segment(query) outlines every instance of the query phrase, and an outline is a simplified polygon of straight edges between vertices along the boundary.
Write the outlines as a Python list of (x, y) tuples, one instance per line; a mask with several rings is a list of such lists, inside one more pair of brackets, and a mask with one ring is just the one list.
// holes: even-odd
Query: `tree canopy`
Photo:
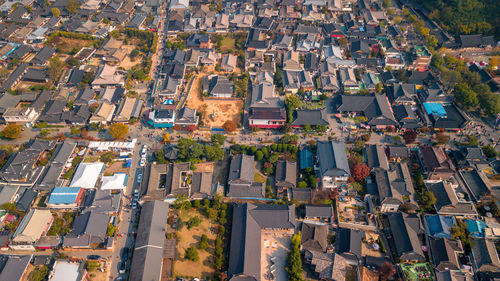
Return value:
[(125, 137), (128, 133), (129, 129), (127, 125), (119, 123), (115, 123), (110, 126), (109, 131), (110, 136), (115, 139), (120, 139)]
[(429, 16), (440, 24), (443, 28), (456, 34), (480, 34), (495, 35), (498, 39), (500, 36), (500, 23), (497, 19), (500, 8), (500, 2), (493, 0), (455, 0), (451, 1), (443, 0), (418, 0), (417, 2), (422, 3), (430, 12)]
[(288, 274), (288, 280), (295, 281), (300, 281), (304, 280), (302, 276), (303, 271), (300, 250), (301, 235), (300, 232), (292, 236), (291, 243), (291, 249), (288, 255), (287, 261), (287, 265), (286, 270)]
[(57, 8), (52, 8), (51, 11), (52, 15), (55, 17), (59, 18), (60, 16), (60, 10)]
[(224, 130), (228, 132), (232, 132), (236, 130), (237, 129), (237, 125), (233, 121), (229, 120), (225, 122), (222, 127), (223, 127)]
[(16, 139), (21, 134), (22, 130), (21, 126), (16, 124), (10, 123), (11, 124), (7, 124), (3, 131), (3, 137), (9, 139)]

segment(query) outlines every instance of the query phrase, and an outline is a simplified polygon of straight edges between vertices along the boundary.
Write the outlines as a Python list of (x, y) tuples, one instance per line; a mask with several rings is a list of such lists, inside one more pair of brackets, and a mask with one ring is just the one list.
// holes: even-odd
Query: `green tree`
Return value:
[(467, 135), (467, 142), (465, 144), (468, 146), (477, 146), (479, 143), (478, 137), (474, 135)]
[(384, 88), (383, 89), (383, 84), (384, 83), (380, 82), (378, 84), (377, 82), (376, 88), (376, 92), (378, 93), (382, 93), (382, 92)]
[(276, 70), (274, 76), (274, 84), (279, 87), (282, 87), (282, 73), (280, 68), (276, 68)]
[(203, 234), (202, 235), (200, 239), (199, 246), (199, 247), (200, 250), (204, 250), (208, 248), (209, 244), (208, 243), (208, 239), (207, 235)]
[(424, 190), (418, 194), (418, 200), (421, 206), (428, 210), (434, 208), (432, 207), (436, 202), (436, 198), (433, 192), (425, 190)]
[(49, 66), (48, 73), (51, 80), (55, 80), (58, 78), (61, 73), (62, 69), (63, 69), (65, 64), (58, 56), (55, 56), (49, 59)]
[(128, 133), (129, 129), (127, 125), (119, 123), (113, 123), (109, 128), (109, 132), (110, 136), (114, 139), (121, 139), (125, 137)]
[(304, 181), (299, 181), (298, 183), (298, 187), (301, 188), (307, 188), (308, 186), (306, 182)]
[(302, 102), (298, 97), (294, 95), (291, 95), (285, 98), (285, 104), (287, 112), (287, 120), (290, 124), (293, 120), (293, 114), (294, 110), (295, 110), (301, 106)]
[(193, 261), (195, 262), (199, 260), (199, 255), (198, 251), (195, 247), (191, 247), (185, 250), (184, 258), (188, 260)]
[(68, 12), (72, 14), (76, 13), (76, 12), (80, 7), (80, 2), (77, 0), (69, 0), (66, 5), (66, 7), (65, 7)]
[(189, 201), (183, 196), (179, 197), (174, 201), (173, 207), (175, 210), (179, 210), (181, 211), (185, 210), (189, 210), (192, 206), (190, 201)]
[(487, 158), (494, 158), (498, 156), (498, 153), (493, 146), (489, 145), (487, 145), (482, 147), (482, 150), (484, 154)]
[(21, 133), (22, 131), (22, 129), (20, 125), (10, 123), (6, 125), (3, 131), (3, 137), (9, 139), (17, 139)]
[(479, 101), (481, 109), (487, 114), (491, 116), (500, 113), (500, 95), (489, 92), (491, 91), (487, 91), (479, 94)]
[(291, 243), (291, 249), (288, 255), (287, 261), (287, 265), (286, 270), (288, 274), (288, 280), (293, 281), (303, 281), (302, 273), (303, 273), (302, 263), (301, 259), (300, 250), (301, 232), (300, 234), (300, 230), (297, 234), (293, 235)]
[(210, 136), (212, 144), (216, 144), (223, 145), (227, 137), (225, 135), (221, 134), (213, 134)]
[(471, 234), (468, 230), (466, 222), (461, 219), (456, 219), (456, 221), (455, 226), (451, 227), (450, 229), (451, 237), (454, 239), (458, 239), (462, 242), (466, 254), (470, 253), (473, 243), (472, 239)]
[(80, 135), (81, 131), (81, 128), (77, 127), (71, 127), (70, 132), (70, 134), (76, 136), (76, 135)]
[(190, 229), (194, 227), (196, 227), (200, 225), (201, 221), (202, 220), (198, 217), (193, 217), (189, 219), (187, 223), (187, 228)]
[(51, 11), (52, 15), (55, 17), (59, 18), (60, 16), (60, 10), (57, 8), (52, 8)]
[(109, 222), (107, 229), (106, 235), (110, 237), (113, 237), (114, 236), (117, 229), (117, 227), (110, 223)]
[(476, 107), (479, 103), (479, 99), (477, 98), (477, 94), (465, 83), (459, 83), (455, 88), (455, 98), (458, 103), (463, 106), (465, 110), (470, 110)]
[(224, 155), (224, 150), (218, 145), (204, 145), (204, 150), (205, 156), (208, 161), (221, 161)]
[(386, 10), (387, 9), (392, 6), (392, 4), (391, 0), (383, 0), (383, 6)]
[(114, 160), (115, 155), (112, 151), (108, 151), (101, 155), (100, 159), (103, 163), (108, 164), (112, 164)]
[(32, 281), (44, 281), (46, 278), (48, 274), (49, 270), (47, 266), (46, 265), (42, 265), (42, 266), (34, 270), (30, 275), (29, 280)]
[(257, 151), (255, 155), (257, 161), (261, 161), (263, 159), (263, 155), (262, 151)]

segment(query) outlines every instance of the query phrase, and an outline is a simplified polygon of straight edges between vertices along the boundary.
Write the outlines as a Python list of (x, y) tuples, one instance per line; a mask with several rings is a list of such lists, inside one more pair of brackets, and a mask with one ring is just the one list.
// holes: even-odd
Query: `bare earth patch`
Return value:
[(130, 169), (125, 167), (125, 162), (123, 161), (114, 161), (110, 166), (106, 166), (106, 167), (103, 172), (105, 174), (112, 174), (120, 172), (128, 173)]
[(213, 98), (208, 98), (203, 101), (200, 97), (200, 88), (203, 75), (198, 75), (194, 81), (187, 99), (186, 105), (191, 108), (195, 108), (204, 113), (202, 117), (205, 126), (214, 127), (221, 127), (226, 121), (230, 120), (238, 124), (241, 122), (241, 113), (243, 106), (243, 101), (239, 99), (221, 100)]
[(56, 37), (50, 42), (56, 45), (61, 51), (62, 52), (67, 53), (71, 51), (75, 48), (79, 50), (83, 47), (88, 46), (92, 46), (93, 42), (89, 40), (76, 39), (60, 37)]
[[(215, 232), (212, 232), (211, 225), (213, 227), (208, 219), (196, 210), (192, 209), (187, 211), (183, 211), (179, 216), (183, 222), (187, 222), (191, 217), (199, 217), (202, 221), (199, 226), (188, 229), (186, 225), (181, 230), (177, 232), (180, 238), (177, 247), (176, 258), (174, 262), (174, 276), (194, 277), (203, 278), (211, 277), (214, 273), (214, 269), (213, 265), (214, 259), (213, 255), (214, 251), (214, 241), (216, 238)], [(184, 259), (185, 250), (190, 247), (196, 247), (197, 249), (202, 234), (207, 235), (209, 242), (209, 247), (205, 250), (198, 250), (199, 254), (199, 260), (195, 262)]]

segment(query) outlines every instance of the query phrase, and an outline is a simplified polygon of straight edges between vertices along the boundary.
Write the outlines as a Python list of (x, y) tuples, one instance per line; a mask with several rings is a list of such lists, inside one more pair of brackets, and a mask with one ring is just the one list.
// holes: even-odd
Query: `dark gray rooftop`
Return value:
[(401, 213), (388, 214), (388, 219), (396, 249), (396, 252), (399, 258), (403, 260), (418, 260), (423, 261), (425, 260), (418, 234), (421, 233), (421, 228), (419, 218), (415, 215), (409, 215)]
[(317, 154), (319, 158), (319, 162), (320, 170), (322, 176), (350, 176), (350, 171), (347, 159), (344, 143), (340, 142), (329, 141), (327, 142), (318, 142), (317, 147)]
[(162, 263), (163, 255), (163, 249), (165, 242), (165, 234), (166, 230), (169, 206), (165, 201), (150, 201), (144, 203), (142, 207), (140, 220), (137, 232), (137, 236), (135, 244), (135, 248), (130, 271), (130, 280), (161, 280)]
[(22, 280), (25, 273), (29, 265), (33, 255), (0, 255), (0, 269), (1, 267), (0, 276), (0, 281), (5, 281)]
[(229, 254), (228, 276), (230, 280), (261, 280), (261, 230), (264, 228), (270, 229), (274, 228), (287, 229), (295, 228), (296, 224), (295, 219), (295, 210), (294, 205), (287, 206), (285, 205), (258, 205), (249, 203), (245, 204), (235, 203), (233, 210), (233, 222), (231, 236), (231, 248)]

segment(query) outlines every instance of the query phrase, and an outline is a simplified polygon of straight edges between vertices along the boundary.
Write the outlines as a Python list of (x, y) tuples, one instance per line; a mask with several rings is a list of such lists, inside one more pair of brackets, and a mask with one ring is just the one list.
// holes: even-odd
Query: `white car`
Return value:
[(146, 159), (145, 158), (141, 158), (139, 165), (142, 167), (144, 167), (146, 163)]
[(140, 183), (142, 179), (142, 174), (138, 174), (136, 180), (137, 178), (137, 182)]

